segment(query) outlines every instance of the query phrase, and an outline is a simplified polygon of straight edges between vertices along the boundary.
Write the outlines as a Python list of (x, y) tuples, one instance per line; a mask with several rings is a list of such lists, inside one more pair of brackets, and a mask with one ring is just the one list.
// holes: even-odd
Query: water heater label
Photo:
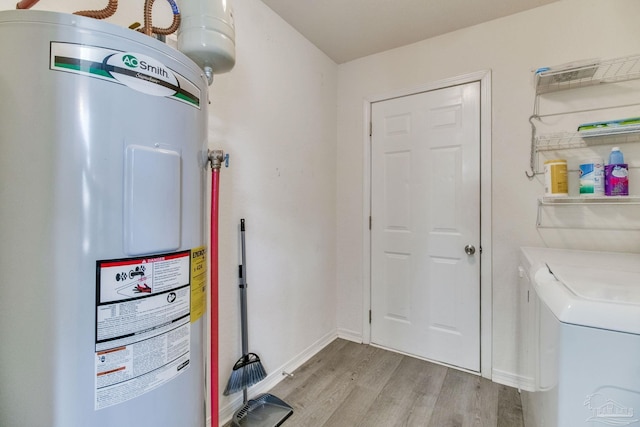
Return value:
[(207, 295), (207, 270), (206, 247), (202, 247), (194, 248), (191, 252), (191, 321), (192, 323), (198, 320), (206, 312), (207, 304), (206, 293)]
[(71, 43), (51, 42), (50, 70), (70, 72), (122, 84), (134, 90), (150, 95), (174, 99), (199, 108), (201, 94), (199, 88), (185, 77), (173, 71), (157, 60), (146, 55), (134, 52), (125, 52), (99, 47)]
[(188, 367), (190, 360), (191, 274), (191, 250), (174, 253), (125, 259), (98, 261), (97, 266), (95, 372), (95, 410), (102, 409), (137, 397), (173, 379)]

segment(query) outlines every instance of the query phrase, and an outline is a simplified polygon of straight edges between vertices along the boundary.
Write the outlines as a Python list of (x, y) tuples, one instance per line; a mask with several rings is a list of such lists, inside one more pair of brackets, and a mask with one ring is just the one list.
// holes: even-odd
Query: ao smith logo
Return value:
[(167, 78), (169, 77), (169, 73), (164, 67), (151, 65), (146, 60), (140, 60), (135, 56), (131, 54), (125, 54), (122, 58), (123, 64), (130, 68), (135, 69), (139, 69), (146, 72)]
[(133, 89), (149, 94), (159, 96), (174, 96), (180, 89), (179, 84), (174, 73), (157, 60), (139, 53), (126, 52), (110, 55), (106, 60), (106, 65), (110, 67), (109, 72), (113, 78)]
[(131, 68), (137, 68), (139, 63), (138, 59), (134, 56), (129, 54), (125, 55), (124, 55), (122, 60), (124, 64)]

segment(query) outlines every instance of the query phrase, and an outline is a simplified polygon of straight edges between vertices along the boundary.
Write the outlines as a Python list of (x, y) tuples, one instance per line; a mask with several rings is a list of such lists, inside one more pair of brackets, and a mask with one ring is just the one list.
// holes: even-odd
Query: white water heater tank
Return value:
[(179, 0), (178, 4), (180, 9), (181, 17), (181, 22), (178, 32), (178, 49), (194, 61), (205, 71), (210, 70), (214, 75), (230, 71), (235, 66), (235, 29), (231, 0)]
[(205, 402), (206, 222), (205, 208), (208, 87), (198, 66), (185, 55), (148, 36), (98, 20), (69, 14), (28, 10), (0, 12), (0, 173), (0, 427), (201, 427), (205, 425)]

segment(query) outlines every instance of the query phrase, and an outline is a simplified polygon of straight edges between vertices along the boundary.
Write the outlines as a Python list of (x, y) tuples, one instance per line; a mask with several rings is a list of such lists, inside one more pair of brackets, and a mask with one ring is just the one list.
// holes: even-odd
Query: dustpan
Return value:
[(248, 400), (239, 410), (235, 412), (232, 421), (232, 427), (278, 427), (288, 418), (293, 414), (293, 408), (289, 405), (274, 395), (268, 393), (260, 395), (254, 399)]
[(224, 394), (226, 395), (243, 389), (243, 406), (235, 412), (232, 421), (232, 427), (278, 427), (293, 414), (293, 408), (277, 397), (267, 393), (259, 395), (254, 399), (248, 400), (248, 388), (266, 377), (266, 373), (257, 355), (248, 352), (248, 341), (246, 295), (246, 266), (245, 243), (245, 220), (241, 219), (240, 226), (242, 257), (242, 263), (239, 267), (239, 277), (241, 308), (242, 340), (243, 357), (237, 362)]
[(242, 390), (244, 395), (244, 402), (247, 403), (247, 388), (266, 378), (267, 375), (259, 357), (254, 353), (249, 353), (248, 346), (247, 298), (246, 265), (245, 242), (245, 220), (241, 218), (240, 225), (241, 247), (242, 264), (239, 267), (239, 281), (241, 313), (242, 347), (242, 356), (235, 364), (231, 375), (227, 385), (223, 393), (225, 396), (236, 392)]

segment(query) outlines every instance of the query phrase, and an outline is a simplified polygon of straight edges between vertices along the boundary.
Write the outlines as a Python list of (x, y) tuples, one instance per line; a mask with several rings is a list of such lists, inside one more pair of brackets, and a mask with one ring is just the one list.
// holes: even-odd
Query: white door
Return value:
[(480, 369), (480, 82), (460, 85), (374, 103), (372, 107), (372, 145), (371, 212), (372, 216), (371, 253), (371, 342), (406, 353), (475, 371)]

